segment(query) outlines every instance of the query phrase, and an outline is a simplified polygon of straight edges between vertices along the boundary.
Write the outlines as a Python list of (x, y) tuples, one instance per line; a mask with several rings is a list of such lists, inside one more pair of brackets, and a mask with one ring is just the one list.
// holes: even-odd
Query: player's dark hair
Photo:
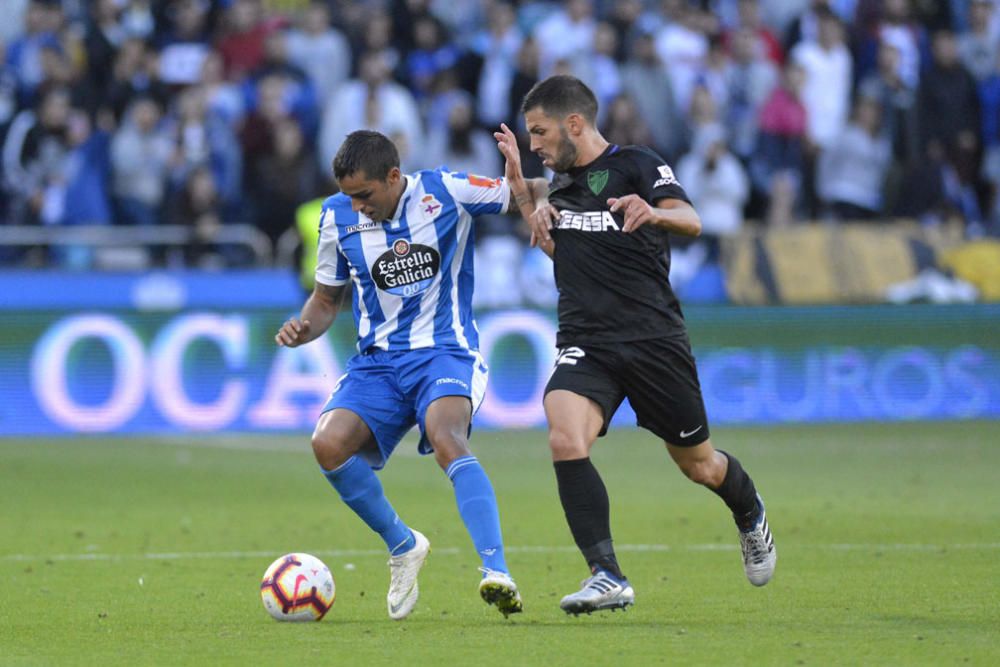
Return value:
[(562, 118), (574, 113), (579, 114), (592, 125), (596, 124), (598, 102), (593, 92), (581, 81), (575, 77), (567, 75), (554, 75), (535, 84), (524, 98), (521, 108), (522, 114), (538, 108), (547, 116)]
[(362, 172), (370, 179), (384, 181), (392, 168), (401, 166), (397, 148), (389, 138), (379, 132), (368, 130), (358, 130), (349, 134), (340, 147), (333, 161), (333, 172), (338, 181), (346, 176)]

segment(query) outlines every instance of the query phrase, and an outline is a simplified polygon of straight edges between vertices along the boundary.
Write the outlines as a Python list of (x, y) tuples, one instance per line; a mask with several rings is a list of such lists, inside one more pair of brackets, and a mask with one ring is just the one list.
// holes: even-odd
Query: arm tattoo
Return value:
[(335, 286), (325, 285), (317, 282), (315, 285), (315, 291), (325, 300), (334, 305), (338, 305), (342, 302), (343, 297), (347, 290), (347, 284)]

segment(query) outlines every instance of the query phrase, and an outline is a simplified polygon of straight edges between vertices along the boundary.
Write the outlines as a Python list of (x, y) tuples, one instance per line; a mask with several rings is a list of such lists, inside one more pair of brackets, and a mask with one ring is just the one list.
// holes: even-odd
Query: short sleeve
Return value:
[(643, 199), (651, 204), (666, 198), (677, 199), (690, 203), (688, 196), (678, 181), (671, 167), (658, 155), (652, 150), (642, 148), (635, 150), (631, 163), (635, 171), (634, 175), (636, 191)]
[(338, 228), (335, 223), (335, 212), (333, 208), (324, 207), (320, 217), (319, 239), (315, 277), (317, 282), (325, 285), (334, 286), (345, 284), (350, 276), (350, 268), (346, 258), (340, 249)]
[(442, 178), (445, 186), (454, 198), (473, 216), (497, 214), (505, 213), (509, 210), (510, 198), (510, 188), (506, 179), (501, 177), (490, 178), (469, 173), (442, 172)]

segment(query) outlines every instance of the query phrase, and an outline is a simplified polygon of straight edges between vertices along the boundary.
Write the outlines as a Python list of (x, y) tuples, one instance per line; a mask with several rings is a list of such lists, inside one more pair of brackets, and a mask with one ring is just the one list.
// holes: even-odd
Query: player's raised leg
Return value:
[(763, 501), (757, 492), (753, 481), (736, 458), (725, 452), (713, 448), (710, 439), (694, 446), (686, 447), (666, 443), (669, 453), (683, 473), (694, 482), (704, 485), (718, 495), (729, 507), (738, 528), (745, 573), (750, 582), (757, 586), (764, 586), (772, 577), (776, 566), (777, 552), (767, 520)]
[(551, 390), (546, 395), (544, 404), (549, 425), (549, 440), (561, 501), (570, 530), (591, 571), (591, 576), (584, 581), (580, 590), (563, 598), (559, 606), (568, 613), (588, 613), (599, 610), (624, 608), (634, 603), (634, 591), (621, 571), (613, 547), (610, 526), (610, 505), (606, 487), (589, 457), (590, 449), (604, 425), (604, 415), (600, 406), (590, 399), (566, 390)]
[(477, 458), (473, 456), (468, 446), (468, 436), (471, 419), (471, 405), (468, 397), (457, 395), (439, 397), (428, 406), (424, 422), (424, 433), (433, 448), (436, 461), (446, 473), (453, 485), (458, 510), (482, 562), (483, 576), (479, 585), (480, 596), (489, 604), (494, 605), (505, 616), (522, 611), (522, 601), (516, 584), (510, 575), (506, 562), (498, 509), (493, 486)]
[(429, 551), (429, 543), (423, 535), (407, 527), (386, 498), (381, 483), (366, 459), (358, 454), (376, 449), (375, 438), (366, 424), (355, 412), (340, 408), (327, 411), (320, 417), (312, 439), (313, 451), (326, 477), (345, 503), (375, 532), (383, 539), (390, 554), (390, 585), (387, 601), (389, 616), (400, 620), (411, 612), (419, 596), (417, 576)]

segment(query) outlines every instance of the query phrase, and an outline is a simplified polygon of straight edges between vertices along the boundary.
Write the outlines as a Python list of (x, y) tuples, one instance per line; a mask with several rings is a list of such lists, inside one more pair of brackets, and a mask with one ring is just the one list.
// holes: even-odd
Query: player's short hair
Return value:
[(525, 96), (521, 106), (522, 114), (539, 107), (548, 116), (563, 118), (574, 113), (579, 114), (592, 125), (596, 124), (598, 104), (595, 94), (584, 83), (575, 77), (567, 75), (554, 75), (535, 84)]
[(349, 134), (338, 150), (333, 162), (334, 175), (338, 181), (346, 176), (362, 172), (370, 179), (384, 181), (393, 167), (400, 167), (399, 153), (394, 143), (387, 137), (379, 132), (368, 130), (358, 130)]

